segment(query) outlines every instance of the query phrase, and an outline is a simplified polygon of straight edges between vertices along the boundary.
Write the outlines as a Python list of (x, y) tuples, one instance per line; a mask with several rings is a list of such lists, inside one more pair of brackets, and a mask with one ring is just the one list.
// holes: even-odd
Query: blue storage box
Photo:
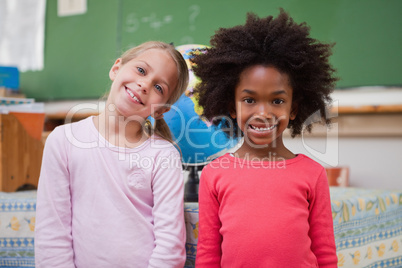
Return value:
[(19, 71), (17, 67), (12, 67), (0, 66), (0, 87), (4, 87), (8, 89), (17, 90), (19, 89)]

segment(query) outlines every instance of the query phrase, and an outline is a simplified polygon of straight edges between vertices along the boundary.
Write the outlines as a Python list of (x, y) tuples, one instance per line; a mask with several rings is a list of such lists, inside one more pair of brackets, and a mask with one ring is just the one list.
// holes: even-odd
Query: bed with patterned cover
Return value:
[[(338, 259), (338, 267), (402, 267), (402, 191), (376, 190), (371, 189), (331, 187), (331, 202)], [(36, 191), (27, 191), (23, 192), (7, 193), (0, 192), (0, 267), (34, 267), (34, 231), (35, 225)], [(185, 216), (187, 236), (186, 250), (187, 256), (185, 267), (194, 267), (198, 235), (198, 203), (185, 203)]]

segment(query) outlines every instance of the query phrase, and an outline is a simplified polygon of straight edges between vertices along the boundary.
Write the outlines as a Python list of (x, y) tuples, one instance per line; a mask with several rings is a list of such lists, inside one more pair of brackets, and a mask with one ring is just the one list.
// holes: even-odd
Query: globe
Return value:
[(201, 117), (202, 112), (202, 108), (198, 106), (198, 101), (196, 97), (193, 93), (194, 88), (201, 80), (193, 74), (192, 63), (190, 62), (191, 52), (199, 53), (203, 53), (202, 49), (208, 47), (204, 45), (194, 44), (175, 47), (183, 56), (187, 64), (189, 71), (189, 84), (185, 92), (172, 107), (170, 111), (164, 114), (164, 118), (171, 131), (175, 141), (181, 150), (183, 164), (201, 164), (209, 162), (212, 159), (223, 154), (238, 143), (238, 139), (232, 139), (227, 136), (219, 126), (212, 125), (209, 121)]

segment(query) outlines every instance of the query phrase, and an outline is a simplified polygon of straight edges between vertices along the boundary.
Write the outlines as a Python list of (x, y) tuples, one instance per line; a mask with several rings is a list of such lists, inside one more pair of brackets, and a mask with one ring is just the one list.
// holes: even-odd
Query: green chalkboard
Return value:
[(372, 85), (397, 86), (402, 85), (402, 0), (327, 0), (323, 1), (313, 0), (206, 0), (202, 1), (182, 0), (149, 0), (145, 1), (127, 0), (88, 0), (88, 12), (82, 15), (63, 17), (57, 17), (57, 1), (47, 1), (45, 40), (45, 67), (43, 71), (21, 73), (21, 89), (26, 95), (41, 100), (75, 99), (84, 98), (98, 98), (108, 91), (111, 83), (108, 76), (108, 72), (115, 59), (125, 50), (148, 40), (157, 40), (172, 42), (176, 45), (191, 44), (209, 44), (209, 39), (219, 27), (229, 27), (244, 23), (247, 12), (253, 12), (261, 16), (274, 15), (279, 14), (279, 7), (283, 7), (298, 22), (307, 22), (311, 27), (311, 33), (313, 37), (325, 42), (336, 42), (331, 59), (340, 79), (336, 87), (341, 88)]

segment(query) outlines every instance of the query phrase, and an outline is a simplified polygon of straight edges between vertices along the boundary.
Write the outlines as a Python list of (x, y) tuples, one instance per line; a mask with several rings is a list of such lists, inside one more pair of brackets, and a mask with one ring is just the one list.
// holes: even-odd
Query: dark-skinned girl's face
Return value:
[(231, 112), (231, 116), (237, 120), (237, 124), (244, 134), (245, 141), (250, 147), (250, 151), (254, 148), (261, 148), (267, 145), (271, 145), (275, 141), (280, 138), (278, 145), (282, 144), (282, 133), (287, 128), (289, 121), (294, 119), (296, 115), (295, 109), (292, 109), (292, 100), (293, 90), (290, 85), (288, 75), (280, 72), (276, 68), (259, 65), (255, 65), (246, 69), (241, 73), (239, 81), (235, 89), (235, 112)]

